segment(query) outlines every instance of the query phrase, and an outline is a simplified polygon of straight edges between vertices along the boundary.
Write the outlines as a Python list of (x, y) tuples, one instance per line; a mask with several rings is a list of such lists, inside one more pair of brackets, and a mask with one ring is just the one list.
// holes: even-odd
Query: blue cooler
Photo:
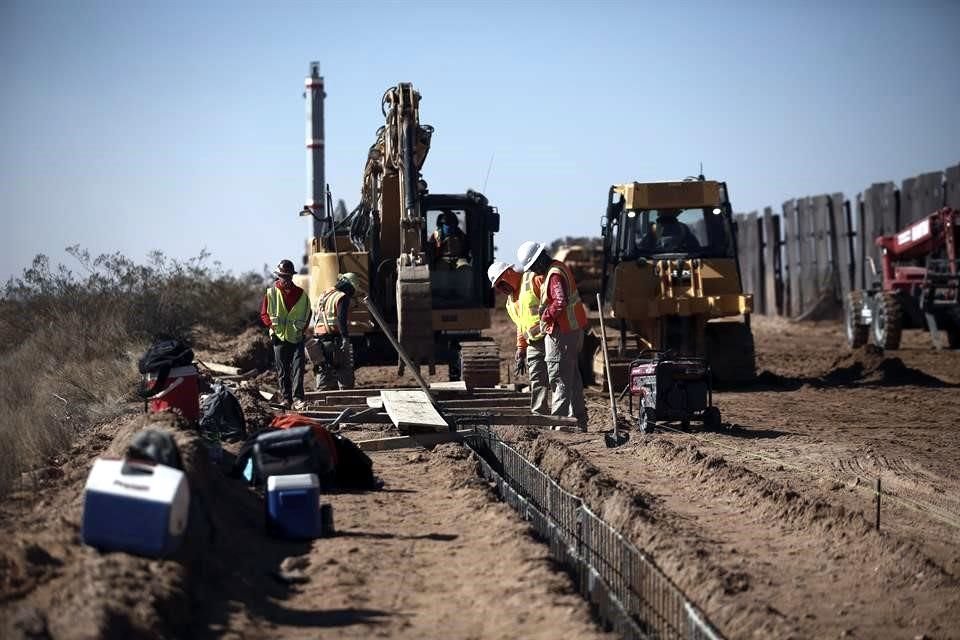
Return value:
[(190, 496), (187, 478), (182, 471), (166, 466), (137, 461), (96, 459), (86, 482), (81, 536), (84, 543), (104, 551), (122, 551), (149, 557), (161, 557), (169, 555), (177, 550), (187, 528)]
[(320, 537), (322, 533), (322, 524), (320, 512), (320, 496), (318, 475), (314, 474), (298, 474), (294, 475), (270, 475), (267, 480), (266, 505), (267, 528), (269, 533), (287, 538), (310, 539)]

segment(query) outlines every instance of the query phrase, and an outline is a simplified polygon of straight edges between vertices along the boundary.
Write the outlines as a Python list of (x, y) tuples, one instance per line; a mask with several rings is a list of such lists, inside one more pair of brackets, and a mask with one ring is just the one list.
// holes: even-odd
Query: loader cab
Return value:
[(431, 289), (434, 307), (438, 309), (457, 309), (482, 307), (493, 308), (495, 296), (486, 279), (486, 270), (493, 261), (493, 234), (499, 231), (499, 214), (483, 195), (475, 192), (454, 195), (432, 194), (423, 197), (421, 207), (426, 223), (426, 236), (424, 245), (431, 269)]
[(604, 256), (607, 264), (616, 264), (628, 260), (689, 258), (736, 258), (731, 209), (724, 184), (711, 181), (685, 181), (673, 183), (658, 183), (615, 185), (610, 188), (606, 214), (603, 221)]

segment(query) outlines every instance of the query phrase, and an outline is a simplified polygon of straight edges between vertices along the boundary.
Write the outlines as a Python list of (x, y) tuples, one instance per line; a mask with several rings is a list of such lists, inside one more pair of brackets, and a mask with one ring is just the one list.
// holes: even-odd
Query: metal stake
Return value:
[(878, 532), (880, 528), (880, 519), (881, 497), (881, 479), (878, 475), (876, 486), (876, 508), (875, 527)]

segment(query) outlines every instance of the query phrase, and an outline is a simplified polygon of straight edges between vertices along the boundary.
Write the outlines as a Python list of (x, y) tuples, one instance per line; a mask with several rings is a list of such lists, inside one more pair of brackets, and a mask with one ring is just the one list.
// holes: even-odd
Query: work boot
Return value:
[(292, 405), (292, 401), (289, 399), (284, 398), (280, 403), (279, 402), (281, 408), (285, 409), (289, 409)]
[(307, 409), (308, 405), (306, 401), (302, 399), (296, 399), (292, 405), (293, 410), (298, 411), (302, 411)]

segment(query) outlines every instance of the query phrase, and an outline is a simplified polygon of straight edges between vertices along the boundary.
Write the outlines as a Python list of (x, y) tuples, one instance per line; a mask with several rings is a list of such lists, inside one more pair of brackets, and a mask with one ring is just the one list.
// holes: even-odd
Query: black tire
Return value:
[(756, 377), (755, 345), (751, 329), (746, 322), (724, 321), (726, 322), (708, 322), (705, 329), (706, 351), (715, 384), (732, 386), (751, 383)]
[(903, 311), (897, 294), (892, 292), (881, 292), (876, 295), (872, 324), (872, 337), (875, 345), (885, 350), (895, 350), (899, 348), (902, 335)]
[(646, 407), (641, 407), (639, 413), (637, 423), (637, 427), (640, 432), (643, 433), (649, 432), (653, 428), (652, 420), (648, 416)]
[(864, 302), (863, 291), (852, 291), (847, 295), (844, 313), (846, 338), (849, 346), (854, 349), (864, 346), (869, 341), (869, 325), (862, 324), (862, 313)]
[(721, 414), (719, 408), (715, 406), (710, 406), (705, 409), (703, 415), (703, 424), (705, 429), (713, 431), (721, 429), (722, 423)]

